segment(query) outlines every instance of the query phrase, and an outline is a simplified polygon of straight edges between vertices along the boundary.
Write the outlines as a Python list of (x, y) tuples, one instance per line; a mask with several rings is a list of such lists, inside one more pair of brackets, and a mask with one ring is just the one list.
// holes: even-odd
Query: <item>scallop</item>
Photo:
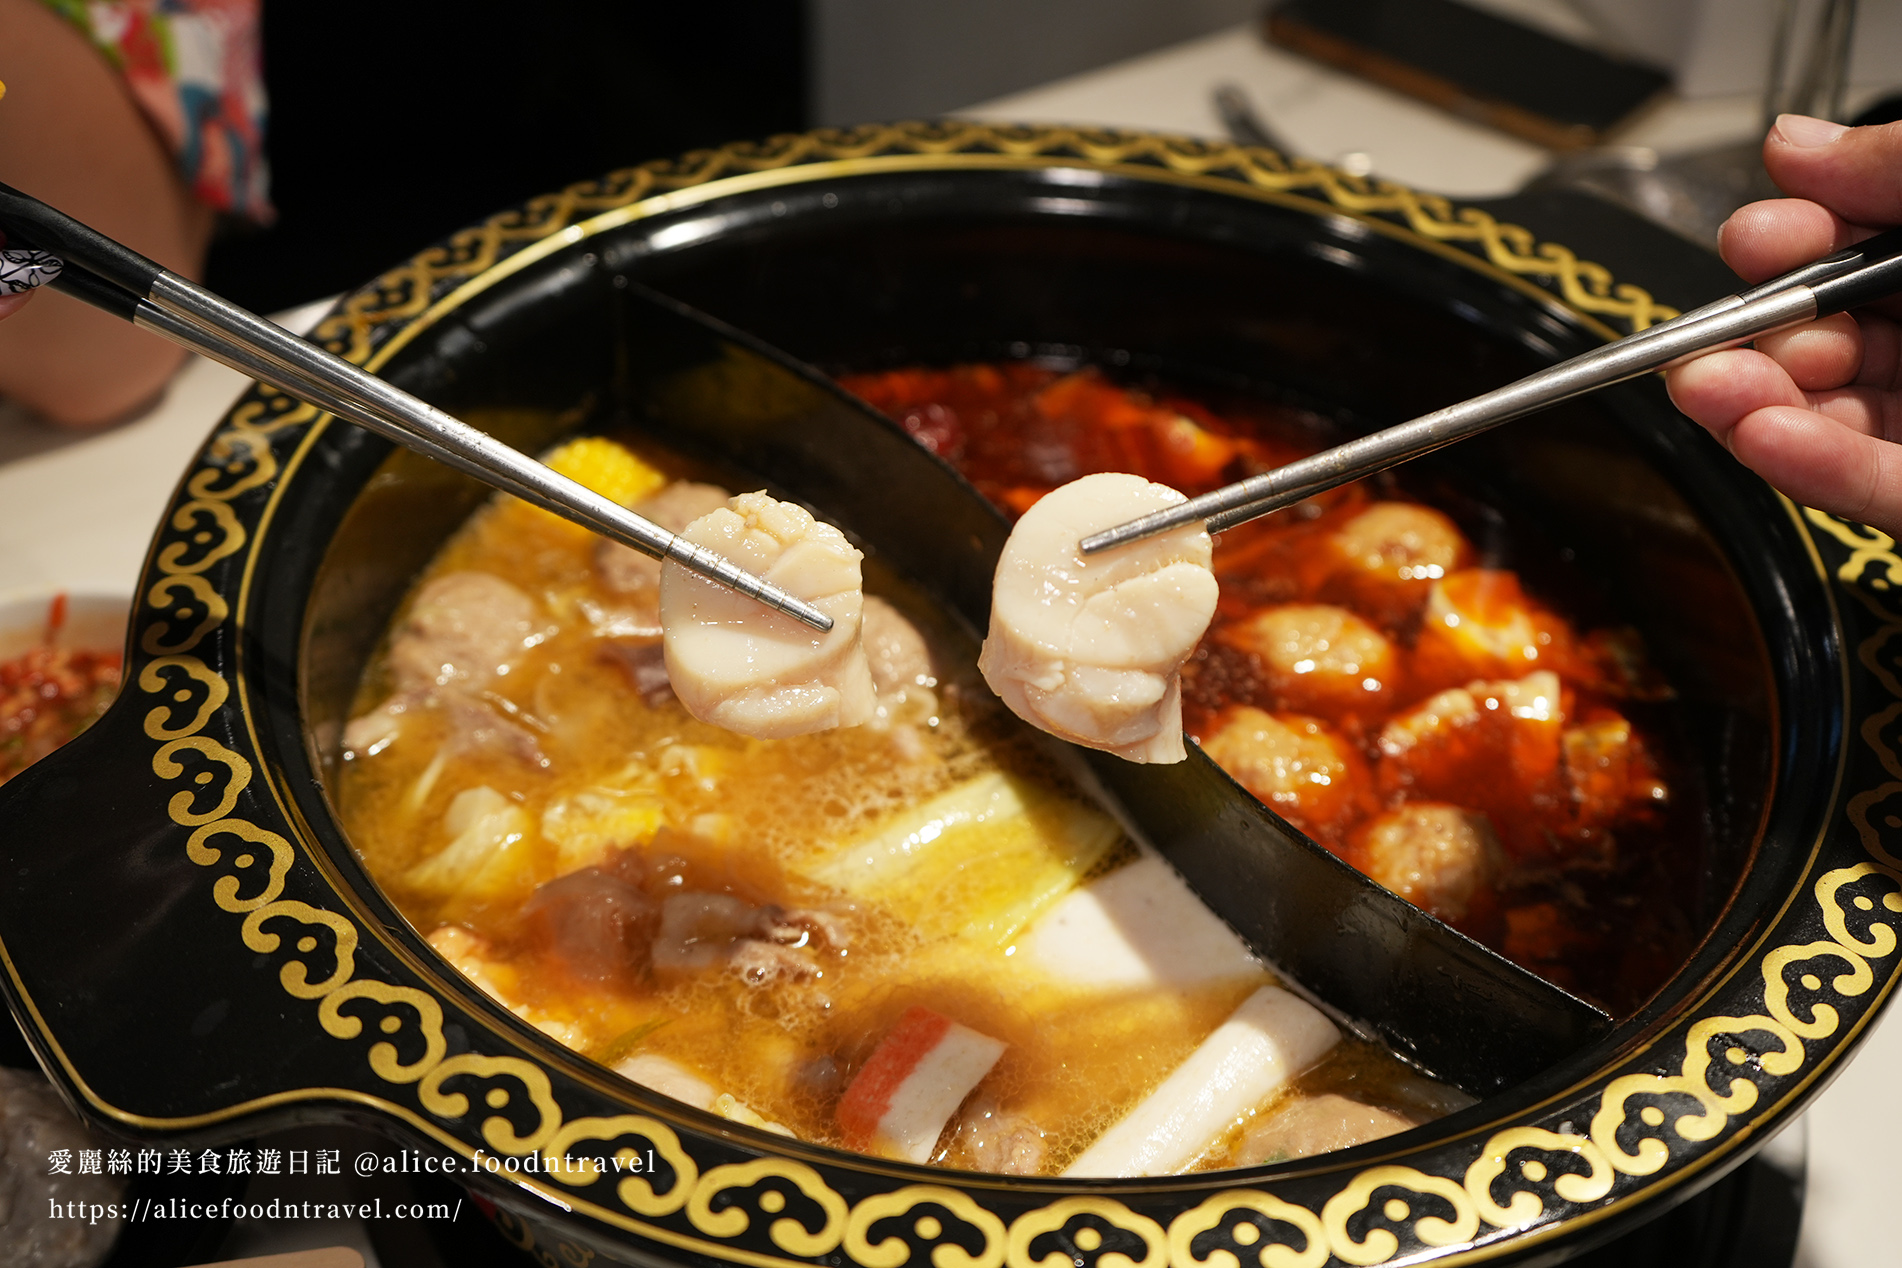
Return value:
[(660, 607), (667, 672), (676, 696), (692, 716), (731, 731), (759, 738), (781, 738), (862, 723), (872, 715), (876, 703), (874, 683), (861, 642), (861, 555), (840, 532), (796, 506), (759, 492), (741, 495), (687, 525), (680, 535), (805, 600), (833, 619), (833, 628), (824, 634), (669, 562), (661, 572)]
[(1037, 502), (1019, 521), (1006, 544), (995, 575), (991, 622), (978, 665), (988, 684), (1017, 715), (1059, 737), (1139, 762), (1172, 763), (1186, 757), (1181, 727), (1180, 670), (1214, 615), (1217, 593), (1208, 532), (1190, 525), (1087, 558), (1077, 547), (1082, 536), (1184, 501), (1182, 494), (1134, 475), (1099, 472), (1060, 487)]

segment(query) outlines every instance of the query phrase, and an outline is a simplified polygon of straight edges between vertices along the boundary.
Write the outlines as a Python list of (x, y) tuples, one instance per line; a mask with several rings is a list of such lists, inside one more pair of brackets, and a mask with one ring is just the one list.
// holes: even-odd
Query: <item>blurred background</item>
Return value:
[[(211, 286), (265, 312), (337, 292), (502, 206), (627, 165), (700, 147), (809, 127), (948, 115), (1131, 126), (1213, 135), (1235, 132), (1213, 95), (1228, 84), (1270, 139), (1293, 152), (1462, 197), (1500, 196), (1544, 176), (1595, 189), (1703, 236), (1747, 195), (1775, 48), (1783, 48), (1784, 107), (1852, 116), (1902, 86), (1902, 2), (1890, 0), (1578, 0), (1336, 0), (1287, 6), (1307, 23), (1306, 38), (1271, 40), (1261, 0), (716, 0), (694, 5), (622, 0), (567, 0), (524, 7), (487, 0), (328, 0), (324, 3), (266, 2), (263, 29), (274, 225), (222, 234), (210, 259)], [(1581, 152), (1502, 129), (1485, 104), (1530, 84), (1548, 109), (1619, 114)], [(1742, 147), (1715, 162), (1719, 210), (1698, 209), (1666, 162)], [(1634, 65), (1657, 74), (1617, 102), (1602, 95), (1603, 82)], [(1401, 90), (1423, 76), (1439, 89), (1437, 101)], [(1319, 57), (1346, 41), (1359, 60)], [(1473, 13), (1504, 22), (1461, 26)]]

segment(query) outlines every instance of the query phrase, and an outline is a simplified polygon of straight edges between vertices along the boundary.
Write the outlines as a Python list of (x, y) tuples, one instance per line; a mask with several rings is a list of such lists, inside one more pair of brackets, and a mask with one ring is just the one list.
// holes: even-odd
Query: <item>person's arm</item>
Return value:
[[(1798, 502), (1860, 521), (1902, 539), (1902, 327), (1902, 300), (1893, 299), (1853, 314), (1842, 314), (1756, 340), (1755, 347), (1713, 354), (1679, 367), (1666, 376), (1671, 396), (1681, 410), (1713, 433), (1739, 460)], [(1785, 115), (1765, 138), (1764, 161), (1770, 175), (1791, 198), (1750, 204), (1731, 216), (1719, 236), (1723, 258), (1749, 283), (1761, 282), (1902, 222), (1902, 123), (1852, 129), (1806, 117)]]
[[(213, 212), (194, 199), (119, 75), (79, 32), (39, 0), (0, 0), (0, 81), (7, 89), (0, 101), (0, 179), (59, 208), (186, 277), (200, 276), (212, 226)], [(161, 389), (185, 355), (174, 345), (57, 293), (34, 301), (21, 312), (22, 296), (0, 302), (0, 316), (12, 312), (0, 327), (0, 394), (55, 422), (78, 425), (106, 423), (137, 409)]]

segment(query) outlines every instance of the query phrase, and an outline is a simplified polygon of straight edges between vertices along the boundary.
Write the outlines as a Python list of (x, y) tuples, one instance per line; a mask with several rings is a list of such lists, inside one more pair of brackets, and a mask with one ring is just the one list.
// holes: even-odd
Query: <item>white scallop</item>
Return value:
[(706, 580), (669, 561), (661, 571), (660, 610), (667, 670), (675, 694), (694, 717), (729, 730), (761, 738), (780, 738), (865, 722), (876, 707), (873, 681), (861, 643), (861, 555), (836, 528), (816, 520), (803, 509), (760, 492), (735, 496), (728, 505), (690, 522), (680, 535), (807, 601), (834, 620), (833, 630), (822, 634), (787, 616)]
[(1208, 532), (1193, 524), (1088, 558), (1077, 549), (1081, 537), (1185, 500), (1180, 493), (1130, 474), (1098, 473), (1059, 487), (1036, 503), (1019, 521), (1008, 540), (995, 575), (990, 629), (978, 664), (988, 683), (1015, 713), (1052, 734), (1142, 763), (1183, 761), (1179, 671), (1214, 615), (1218, 585), (1210, 569), (1212, 544)]

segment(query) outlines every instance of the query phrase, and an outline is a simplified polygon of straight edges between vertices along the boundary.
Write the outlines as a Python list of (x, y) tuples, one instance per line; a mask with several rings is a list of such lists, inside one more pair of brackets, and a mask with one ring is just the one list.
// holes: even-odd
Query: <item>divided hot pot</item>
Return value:
[[(1136, 833), (1175, 861), (1214, 910), (1338, 1014), (1480, 1098), (1471, 1108), (1384, 1141), (1275, 1166), (1135, 1181), (1026, 1180), (907, 1166), (756, 1133), (634, 1086), (529, 1028), (448, 967), (391, 904), (351, 850), (330, 794), (361, 668), (417, 572), (486, 491), (266, 389), (253, 389), (223, 421), (180, 486), (135, 598), (124, 695), (104, 721), (0, 791), (0, 941), (8, 998), (43, 1062), (85, 1115), (127, 1136), (213, 1142), (289, 1121), (352, 1117), (463, 1159), (513, 1239), (567, 1262), (1003, 1266), (1463, 1262), (1564, 1254), (1625, 1229), (1712, 1183), (1768, 1139), (1851, 1052), (1894, 986), (1902, 902), (1898, 550), (1886, 535), (1788, 504), (1738, 467), (1643, 381), (1449, 450), (1406, 479), (1462, 489), (1574, 559), (1636, 627), (1675, 686), (1710, 845), (1687, 880), (1700, 928), (1694, 952), (1647, 1004), (1617, 1019), (1548, 985), (1367, 882), (1278, 820), (1199, 754), (1172, 768), (1089, 759), (1087, 772)], [(1671, 314), (1667, 299), (1486, 212), (1257, 150), (1142, 135), (946, 124), (805, 134), (632, 169), (492, 218), (352, 293), (315, 332), (319, 343), (531, 452), (570, 435), (629, 426), (734, 463), (819, 509), (845, 504), (841, 527), (979, 632), (1005, 521), (898, 427), (873, 424), (748, 335), (834, 372), (1027, 357), (1294, 399), (1355, 430), (1402, 420)], [(583, 1163), (630, 1149), (657, 1160), (652, 1172), (617, 1175)], [(649, 289), (732, 325), (729, 336), (670, 316)]]

